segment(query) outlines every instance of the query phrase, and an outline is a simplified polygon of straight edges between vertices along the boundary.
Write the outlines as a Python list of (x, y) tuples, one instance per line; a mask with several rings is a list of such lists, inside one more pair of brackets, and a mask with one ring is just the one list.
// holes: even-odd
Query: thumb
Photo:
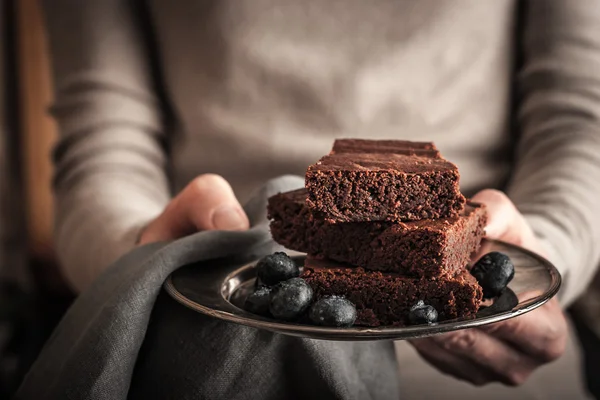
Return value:
[(531, 228), (525, 219), (512, 202), (503, 192), (491, 189), (485, 189), (475, 195), (472, 199), (475, 202), (482, 203), (486, 205), (488, 220), (485, 230), (488, 238), (500, 240), (520, 246), (524, 247), (537, 253), (543, 255), (544, 251), (541, 247)]
[(484, 189), (471, 198), (473, 202), (481, 203), (486, 206), (488, 221), (485, 229), (487, 237), (495, 239), (502, 239), (510, 230), (513, 225), (518, 212), (513, 204), (507, 196), (503, 192), (492, 189)]
[(160, 216), (149, 224), (140, 237), (140, 244), (158, 241), (173, 240), (203, 230), (245, 230), (249, 228), (249, 221), (228, 182), (220, 176), (212, 174), (205, 174), (196, 178), (179, 194), (171, 201)]

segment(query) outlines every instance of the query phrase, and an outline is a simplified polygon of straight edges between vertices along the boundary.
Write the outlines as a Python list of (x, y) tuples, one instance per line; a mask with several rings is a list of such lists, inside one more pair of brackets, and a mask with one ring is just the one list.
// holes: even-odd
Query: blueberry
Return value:
[(261, 280), (261, 279), (257, 277), (255, 281), (254, 288), (256, 290), (257, 290), (264, 287), (269, 287), (269, 286), (264, 284)]
[(244, 306), (245, 309), (250, 312), (259, 315), (266, 316), (270, 316), (269, 309), (271, 288), (262, 286), (249, 295), (246, 299)]
[(475, 277), (482, 288), (484, 298), (492, 298), (497, 296), (503, 291), (514, 276), (514, 266), (511, 260), (506, 254), (499, 252), (492, 252), (485, 255), (475, 264), (471, 270), (471, 274)]
[(298, 317), (307, 309), (311, 302), (313, 295), (313, 289), (301, 278), (294, 278), (281, 282), (272, 288), (270, 299), (270, 311), (274, 318), (285, 320), (292, 320)]
[(355, 305), (345, 298), (338, 296), (326, 296), (314, 303), (311, 307), (309, 313), (309, 317), (312, 322), (317, 325), (340, 327), (348, 327), (353, 325), (356, 319), (357, 314)]
[(430, 305), (426, 305), (423, 300), (419, 300), (415, 305), (411, 307), (409, 314), (409, 321), (412, 325), (427, 324), (435, 323), (438, 317), (438, 313), (434, 307)]
[(276, 253), (266, 256), (259, 260), (256, 266), (259, 283), (269, 286), (272, 286), (280, 282), (296, 277), (300, 276), (300, 270), (293, 260), (284, 252), (276, 252)]

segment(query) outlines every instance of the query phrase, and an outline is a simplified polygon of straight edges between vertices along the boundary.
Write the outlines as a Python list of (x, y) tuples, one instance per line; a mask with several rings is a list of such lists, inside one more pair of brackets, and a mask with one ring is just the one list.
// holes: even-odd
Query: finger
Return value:
[(500, 239), (506, 235), (512, 225), (514, 225), (515, 214), (517, 214), (516, 208), (504, 193), (500, 191), (491, 189), (486, 189), (477, 193), (472, 199), (475, 202), (481, 203), (486, 205), (488, 220), (485, 230), (488, 237), (496, 239)]
[(478, 386), (482, 386), (491, 382), (498, 381), (499, 377), (491, 373), (485, 369), (477, 366), (468, 360), (463, 359), (448, 352), (428, 338), (412, 341), (410, 342), (424, 359), (442, 372), (448, 375), (453, 376), (459, 379), (470, 382)]
[(510, 346), (478, 329), (467, 329), (433, 337), (430, 339), (446, 351), (460, 358), (468, 360), (480, 368), (487, 370), (501, 382), (508, 385), (519, 385), (523, 383), (540, 363), (526, 354), (518, 351)]
[(146, 228), (140, 240), (141, 244), (155, 241), (172, 240), (202, 230), (243, 230), (249, 228), (249, 221), (228, 183), (220, 175), (206, 174), (194, 179), (179, 195), (174, 198), (161, 215)]
[(486, 237), (503, 241), (523, 247), (543, 255), (543, 250), (527, 222), (523, 217), (509, 198), (501, 191), (490, 189), (485, 189), (473, 196), (472, 200), (486, 205), (488, 220), (485, 229)]
[(522, 352), (527, 354), (541, 363), (547, 363), (555, 360), (561, 356), (565, 350), (568, 332), (566, 321), (557, 300), (553, 299), (545, 305), (536, 310), (522, 316), (480, 328), (484, 332), (500, 340), (504, 341)]
[(249, 222), (231, 187), (227, 181), (218, 175), (210, 174), (206, 174), (197, 178), (183, 191), (180, 200), (180, 205), (185, 212), (180, 215), (185, 215), (187, 220), (192, 222), (196, 230), (243, 230), (249, 228)]

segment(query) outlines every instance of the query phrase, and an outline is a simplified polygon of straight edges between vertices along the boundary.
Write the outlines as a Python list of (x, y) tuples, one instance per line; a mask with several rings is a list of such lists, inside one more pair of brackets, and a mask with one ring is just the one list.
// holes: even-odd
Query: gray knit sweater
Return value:
[(66, 275), (77, 289), (82, 289), (120, 255), (132, 248), (138, 229), (159, 214), (173, 194), (199, 173), (211, 172), (225, 176), (243, 201), (264, 180), (282, 174), (303, 174), (306, 166), (328, 151), (335, 137), (397, 138), (435, 141), (445, 156), (459, 165), (463, 189), (468, 194), (485, 187), (504, 188), (526, 217), (566, 280), (561, 298), (568, 303), (582, 292), (594, 275), (600, 255), (600, 9), (596, 0), (443, 0), (328, 0), (222, 0), (194, 1), (54, 0), (45, 2), (58, 98), (52, 109), (60, 125), (61, 141), (56, 151), (57, 249)]

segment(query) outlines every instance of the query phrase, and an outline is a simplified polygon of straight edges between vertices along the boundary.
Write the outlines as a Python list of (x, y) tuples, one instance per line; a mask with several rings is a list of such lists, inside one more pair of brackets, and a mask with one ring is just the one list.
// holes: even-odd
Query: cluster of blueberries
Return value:
[(312, 303), (313, 297), (313, 290), (300, 276), (300, 269), (289, 256), (281, 251), (260, 259), (256, 266), (257, 272), (257, 283), (256, 290), (248, 296), (245, 302), (245, 309), (251, 313), (287, 321), (297, 320), (306, 315), (308, 309), (308, 319), (316, 325), (338, 327), (348, 327), (353, 325), (356, 319), (356, 307), (352, 302), (340, 296), (325, 296)]
[[(288, 255), (282, 252), (278, 252), (262, 258), (257, 264), (257, 281), (256, 290), (247, 297), (244, 308), (251, 313), (287, 321), (297, 320), (306, 315), (308, 309), (308, 319), (316, 325), (338, 327), (348, 327), (353, 325), (356, 319), (356, 307), (352, 302), (340, 296), (325, 296), (313, 303), (313, 290), (300, 276), (300, 269)], [(492, 252), (482, 256), (473, 267), (471, 273), (477, 280), (482, 289), (484, 298), (493, 298), (500, 295), (514, 276), (514, 265), (506, 254), (499, 252)], [(438, 313), (433, 306), (425, 304), (423, 300), (419, 300), (409, 311), (409, 322), (413, 325), (437, 323)]]
[[(514, 265), (507, 254), (499, 252), (489, 252), (478, 260), (471, 270), (471, 274), (475, 277), (482, 289), (483, 293), (483, 298), (487, 299), (494, 298), (500, 295), (514, 276)], [(412, 325), (423, 324), (431, 324), (437, 321), (438, 314), (434, 307), (430, 305), (426, 305), (421, 299), (410, 309), (409, 316), (409, 320)]]

